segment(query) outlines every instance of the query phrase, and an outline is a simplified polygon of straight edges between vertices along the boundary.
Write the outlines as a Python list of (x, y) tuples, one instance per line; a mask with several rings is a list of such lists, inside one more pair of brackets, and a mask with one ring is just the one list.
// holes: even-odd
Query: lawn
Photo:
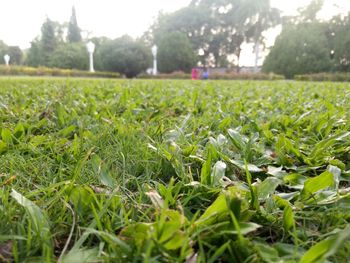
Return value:
[(0, 78), (0, 262), (122, 262), (302, 262), (349, 262), (350, 248), (350, 84), (277, 81), (272, 82), (242, 81), (177, 81), (125, 80)]

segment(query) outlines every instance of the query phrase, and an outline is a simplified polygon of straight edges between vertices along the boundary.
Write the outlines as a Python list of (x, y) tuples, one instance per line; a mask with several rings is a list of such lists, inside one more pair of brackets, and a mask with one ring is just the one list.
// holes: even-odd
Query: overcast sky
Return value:
[[(167, 12), (174, 11), (189, 4), (190, 0), (87, 0), (0, 0), (0, 39), (9, 45), (17, 45), (22, 48), (26, 48), (30, 47), (30, 41), (40, 34), (40, 28), (47, 15), (52, 20), (60, 22), (69, 21), (72, 5), (75, 5), (77, 14), (78, 23), (81, 29), (89, 31), (92, 36), (105, 36), (111, 38), (115, 38), (124, 34), (128, 34), (134, 37), (140, 36), (147, 30), (154, 20), (160, 10)], [(295, 13), (298, 7), (306, 6), (311, 0), (271, 0), (271, 4), (275, 7), (281, 9), (284, 14), (291, 14)], [(328, 15), (333, 6), (336, 1), (343, 11), (346, 5), (348, 7), (350, 0), (325, 0), (328, 5), (323, 15)], [(273, 35), (272, 33), (269, 41), (273, 43)], [(252, 51), (249, 47), (249, 51), (245, 50), (245, 53)]]

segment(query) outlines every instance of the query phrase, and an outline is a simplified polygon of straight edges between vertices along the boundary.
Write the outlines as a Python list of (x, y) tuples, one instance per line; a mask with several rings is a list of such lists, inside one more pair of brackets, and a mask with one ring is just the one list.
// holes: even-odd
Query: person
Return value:
[(198, 72), (197, 68), (193, 68), (191, 74), (192, 80), (198, 80)]
[(202, 79), (204, 80), (208, 80), (209, 78), (209, 73), (207, 69), (208, 68), (204, 68), (202, 75)]

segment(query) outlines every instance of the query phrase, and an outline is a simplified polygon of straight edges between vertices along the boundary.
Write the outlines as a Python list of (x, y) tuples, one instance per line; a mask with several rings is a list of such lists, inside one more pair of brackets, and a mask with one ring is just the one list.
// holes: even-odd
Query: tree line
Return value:
[(317, 19), (317, 14), (322, 8), (324, 0), (314, 0), (307, 8), (300, 10), (300, 15), (295, 17), (289, 17), (284, 21), (282, 33), (277, 37), (274, 45), (265, 60), (262, 69), (266, 72), (272, 72), (284, 75), (288, 78), (292, 78), (296, 75), (325, 72), (350, 72), (350, 12), (346, 15), (337, 15), (328, 21), (324, 21)]
[(63, 24), (58, 23), (47, 18), (41, 28), (41, 34), (31, 42), (31, 47), (26, 51), (24, 57), (19, 47), (9, 47), (0, 41), (0, 54), (9, 53), (13, 64), (23, 64), (31, 66), (42, 66), (73, 69), (88, 69), (88, 58), (85, 44), (89, 39), (96, 44), (95, 61), (95, 69), (101, 71), (117, 71), (129, 77), (133, 77), (146, 70), (152, 63), (151, 48), (155, 43), (158, 47), (158, 62), (160, 72), (169, 73), (176, 71), (188, 72), (195, 66), (233, 68), (238, 69), (243, 43), (253, 43), (254, 63), (257, 68), (260, 53), (265, 47), (263, 32), (278, 25), (282, 25), (282, 30), (264, 63), (262, 70), (266, 72), (272, 72), (292, 77), (296, 74), (331, 71), (350, 71), (350, 56), (349, 52), (350, 34), (350, 17), (338, 15), (329, 21), (318, 21), (317, 16), (323, 5), (324, 0), (313, 0), (309, 6), (301, 10), (299, 16), (289, 17), (282, 17), (279, 10), (270, 6), (270, 0), (192, 0), (188, 6), (171, 13), (160, 13), (150, 28), (139, 39), (134, 39), (127, 35), (114, 39), (103, 37), (84, 39), (77, 22), (76, 13), (73, 6), (70, 22)]
[[(183, 71), (187, 72), (194, 66), (198, 65), (210, 67), (232, 67), (238, 64), (242, 45), (245, 41), (252, 42), (259, 46), (261, 45), (263, 31), (279, 23), (279, 13), (277, 9), (270, 8), (269, 0), (192, 0), (188, 6), (172, 13), (160, 14), (149, 30), (140, 39), (133, 39), (127, 35), (113, 40), (103, 37), (90, 39), (96, 44), (95, 61), (95, 69), (105, 71), (118, 71), (129, 77), (136, 75), (150, 66), (152, 57), (150, 49), (155, 43), (158, 47), (158, 54), (159, 70), (166, 73), (177, 71)], [(41, 35), (32, 41), (30, 49), (25, 54), (24, 64), (32, 66), (42, 66), (66, 68), (86, 69), (88, 63), (84, 41), (81, 36), (81, 31), (78, 26), (74, 7), (68, 26), (57, 23), (47, 18), (41, 29)]]

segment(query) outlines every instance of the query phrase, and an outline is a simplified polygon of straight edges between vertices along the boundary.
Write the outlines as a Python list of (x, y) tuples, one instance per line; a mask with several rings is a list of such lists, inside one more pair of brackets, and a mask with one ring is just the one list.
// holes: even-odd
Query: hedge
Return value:
[(296, 80), (303, 81), (322, 81), (341, 82), (349, 82), (350, 80), (350, 73), (313, 73), (315, 74), (309, 74), (297, 75), (293, 78)]
[[(281, 80), (285, 79), (284, 76), (270, 73), (271, 74), (257, 73), (227, 73), (223, 74), (209, 74), (209, 79), (214, 80)], [(158, 74), (154, 76), (154, 75), (143, 74), (138, 76), (138, 78), (147, 79), (191, 79), (191, 74), (180, 72), (172, 72), (174, 73), (166, 74)]]
[[(64, 69), (41, 67), (36, 68), (32, 67), (20, 66), (10, 66), (0, 65), (0, 75), (29, 76), (47, 76), (70, 77), (86, 77), (115, 78), (119, 78), (123, 77), (121, 74), (112, 72), (91, 72), (79, 70)], [(235, 73), (231, 73), (219, 74), (210, 74), (208, 79), (217, 80), (282, 80), (285, 78), (281, 75), (274, 74), (254, 73)], [(155, 75), (143, 74), (139, 75), (138, 78), (143, 79), (191, 79), (191, 74), (186, 73), (182, 72), (174, 72), (169, 74), (159, 74)]]
[(108, 72), (91, 72), (79, 70), (63, 69), (54, 68), (40, 67), (36, 68), (32, 67), (18, 66), (8, 66), (0, 65), (0, 75), (29, 76), (48, 76), (71, 77), (86, 77), (109, 78), (119, 78), (122, 76), (118, 73)]

